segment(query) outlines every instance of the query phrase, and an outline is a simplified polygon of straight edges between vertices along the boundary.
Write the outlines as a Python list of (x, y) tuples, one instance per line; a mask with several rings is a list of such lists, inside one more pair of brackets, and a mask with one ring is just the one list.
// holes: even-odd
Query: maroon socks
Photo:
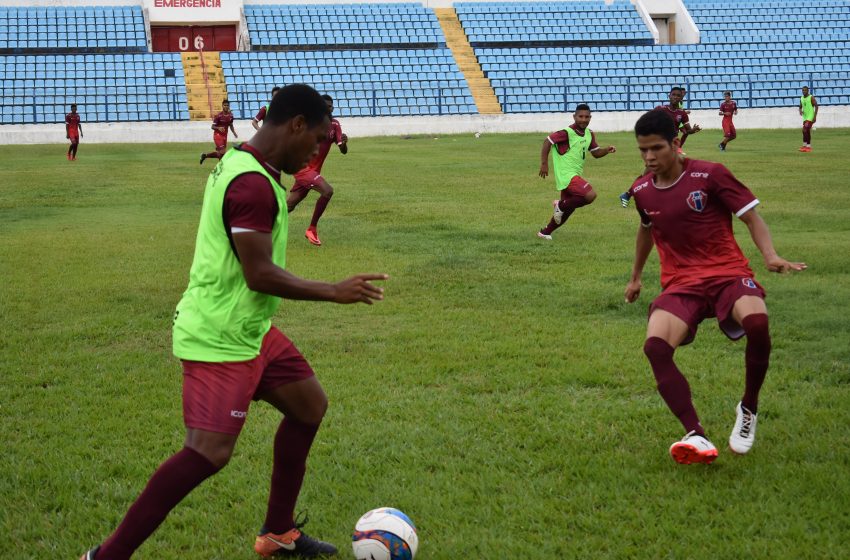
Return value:
[(746, 334), (747, 342), (745, 357), (746, 374), (745, 379), (745, 390), (741, 404), (753, 413), (757, 413), (759, 392), (766, 376), (771, 349), (771, 342), (768, 324), (768, 316), (764, 314), (751, 314), (742, 320), (742, 325)]
[(705, 436), (704, 431), (692, 402), (691, 394), (688, 382), (676, 366), (673, 360), (674, 349), (665, 341), (658, 337), (650, 337), (645, 341), (644, 350), (650, 362), (656, 381), (658, 390), (670, 410), (680, 421), (687, 432), (695, 431), (698, 435)]

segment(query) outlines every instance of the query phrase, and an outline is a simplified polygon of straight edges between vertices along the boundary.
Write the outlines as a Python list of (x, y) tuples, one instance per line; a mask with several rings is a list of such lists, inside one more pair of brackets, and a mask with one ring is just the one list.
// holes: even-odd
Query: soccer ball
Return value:
[(355, 526), (352, 545), (356, 560), (413, 560), (418, 547), (418, 538), (415, 526), (409, 517), (399, 510), (387, 507), (370, 510), (359, 518)]

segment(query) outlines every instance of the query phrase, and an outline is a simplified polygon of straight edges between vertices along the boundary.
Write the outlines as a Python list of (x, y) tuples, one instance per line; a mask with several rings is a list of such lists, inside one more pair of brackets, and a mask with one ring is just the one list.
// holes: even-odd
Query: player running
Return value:
[(268, 111), (269, 106), (276, 93), (282, 88), (276, 86), (271, 89), (271, 95), (269, 103), (262, 106), (251, 122), (252, 125), (255, 130), (259, 130), (260, 126), (259, 123), (263, 121)]
[(736, 115), (738, 110), (736, 102), (732, 99), (732, 95), (729, 90), (724, 93), (724, 100), (720, 105), (719, 110), (719, 114), (723, 116), (722, 123), (722, 128), (724, 133), (724, 137), (722, 141), (718, 146), (721, 151), (725, 152), (728, 143), (736, 139), (736, 130), (733, 121), (733, 116)]
[(228, 464), (253, 400), (264, 400), (283, 415), (273, 441), (273, 461), (267, 512), (253, 548), (261, 557), (317, 558), (337, 554), (335, 546), (308, 536), (294, 520), (293, 513), (305, 473), (307, 457), (328, 405), (328, 398), (307, 361), (289, 339), (270, 323), (282, 298), (368, 304), (383, 299), (383, 290), (371, 282), (388, 278), (383, 274), (360, 274), (334, 284), (302, 279), (286, 270), (288, 215), (284, 206), (285, 189), (280, 185), (281, 172), (292, 174), (302, 168), (328, 133), (329, 121), (324, 100), (314, 89), (300, 84), (285, 87), (272, 101), (262, 129), (249, 141), (227, 152), (207, 180), (193, 263), (189, 275), (189, 285), (177, 307), (173, 323), (173, 351), (183, 364), (183, 410), (186, 429), (185, 446), (157, 469), (116, 530), (102, 544), (86, 552), (80, 560), (128, 560), (186, 495)]
[(581, 177), (587, 153), (591, 153), (596, 158), (600, 158), (616, 151), (614, 146), (601, 147), (597, 144), (595, 134), (587, 128), (591, 120), (591, 110), (588, 104), (578, 104), (573, 115), (574, 123), (567, 128), (552, 133), (544, 140), (541, 148), (539, 176), (545, 179), (549, 173), (548, 159), (551, 152), (553, 164), (556, 189), (560, 192), (559, 199), (552, 202), (554, 211), (548, 225), (537, 232), (539, 238), (552, 240), (552, 232), (564, 224), (577, 208), (590, 204), (595, 200), (597, 195), (590, 184)]
[(803, 118), (802, 135), (803, 133), (803, 144), (798, 151), (803, 152), (811, 152), (811, 129), (816, 122), (818, 111), (818, 105), (814, 96), (809, 94), (809, 88), (806, 86), (802, 86), (802, 95), (800, 98), (799, 113)]
[(225, 152), (227, 147), (228, 129), (232, 132), (235, 138), (239, 138), (233, 126), (234, 116), (230, 109), (229, 101), (226, 98), (222, 103), (222, 111), (213, 117), (213, 123), (211, 127), (214, 132), (213, 137), (215, 145), (215, 151), (207, 153), (202, 153), (200, 159), (200, 164), (204, 163), (205, 159), (210, 158), (221, 159)]
[(68, 149), (67, 156), (68, 161), (75, 161), (79, 143), (79, 140), (83, 135), (80, 116), (77, 112), (77, 104), (70, 104), (70, 113), (66, 114), (65, 120), (66, 138), (70, 141), (70, 145)]
[(305, 168), (295, 174), (295, 182), (287, 199), (287, 205), (290, 214), (308, 194), (311, 189), (319, 193), (310, 224), (306, 231), (305, 236), (311, 244), (318, 246), (322, 244), (317, 232), (317, 224), (328, 205), (334, 192), (333, 188), (321, 175), (321, 169), (332, 144), (336, 143), (342, 155), (348, 153), (348, 137), (343, 133), (339, 121), (331, 116), (334, 108), (332, 96), (328, 95), (323, 95), (331, 119), (327, 135), (319, 145), (318, 152)]
[[(677, 134), (681, 132), (681, 138), (677, 143), (676, 153), (683, 157), (686, 155), (682, 150), (681, 145), (688, 135), (697, 133), (702, 130), (700, 125), (696, 124), (692, 126), (689, 122), (689, 112), (684, 109), (682, 104), (686, 89), (675, 85), (668, 94), (669, 104), (656, 106), (653, 110), (661, 112), (668, 115), (674, 122), (676, 126)], [(623, 208), (628, 208), (630, 201), (631, 193), (627, 191), (619, 195), (619, 199)], [(644, 169), (641, 176), (647, 174), (647, 169)]]
[(635, 125), (636, 142), (649, 172), (634, 182), (631, 188), (640, 217), (633, 269), (625, 291), (625, 300), (631, 304), (640, 296), (642, 271), (653, 246), (657, 245), (661, 268), (662, 293), (650, 305), (644, 351), (651, 365), (659, 393), (687, 432), (684, 438), (670, 447), (670, 454), (679, 464), (710, 463), (717, 457), (717, 449), (707, 438), (692, 402), (689, 384), (672, 359), (676, 348), (693, 340), (699, 324), (707, 318), (716, 316), (721, 329), (732, 341), (747, 336), (745, 356), (745, 391), (736, 408), (736, 419), (729, 440), (729, 448), (736, 454), (747, 454), (755, 441), (759, 392), (767, 372), (771, 346), (764, 289), (753, 279), (753, 274), (733, 235), (732, 214), (746, 224), (768, 270), (778, 272), (806, 269), (806, 264), (787, 261), (776, 254), (767, 225), (754, 209), (759, 200), (721, 164), (681, 158), (677, 155), (678, 141), (674, 122), (665, 112), (651, 111), (642, 116)]

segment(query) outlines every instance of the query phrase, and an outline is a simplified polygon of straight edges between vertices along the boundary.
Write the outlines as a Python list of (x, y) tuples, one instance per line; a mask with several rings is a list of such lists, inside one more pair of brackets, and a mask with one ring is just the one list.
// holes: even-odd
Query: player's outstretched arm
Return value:
[(338, 143), (338, 147), (341, 153), (344, 155), (348, 153), (348, 144), (347, 146), (348, 139), (347, 135), (343, 133), (341, 136), (340, 142)]
[(615, 153), (617, 149), (613, 146), (608, 146), (606, 147), (598, 147), (594, 150), (591, 151), (592, 154), (596, 159), (604, 157), (609, 154)]
[(651, 233), (650, 228), (642, 224), (639, 227), (636, 238), (635, 257), (631, 276), (625, 290), (625, 302), (630, 303), (635, 302), (639, 297), (642, 286), (641, 279), (643, 269), (654, 244)]
[(796, 262), (790, 262), (779, 256), (774, 248), (768, 226), (761, 216), (752, 208), (739, 217), (747, 226), (750, 232), (751, 237), (763, 256), (765, 264), (768, 270), (774, 272), (783, 273), (791, 271), (801, 271), (807, 268), (806, 263)]
[(388, 274), (360, 274), (336, 283), (332, 283), (303, 279), (292, 274), (276, 265), (272, 260), (272, 234), (259, 232), (243, 232), (232, 235), (247, 284), (251, 290), (288, 299), (322, 301), (329, 301), (342, 304), (359, 303), (371, 304), (376, 300), (383, 300), (383, 288), (374, 285), (371, 281), (388, 279)]
[(548, 167), (549, 153), (551, 148), (551, 144), (547, 138), (543, 142), (542, 149), (541, 147), (539, 176), (542, 178), (547, 178), (549, 171)]

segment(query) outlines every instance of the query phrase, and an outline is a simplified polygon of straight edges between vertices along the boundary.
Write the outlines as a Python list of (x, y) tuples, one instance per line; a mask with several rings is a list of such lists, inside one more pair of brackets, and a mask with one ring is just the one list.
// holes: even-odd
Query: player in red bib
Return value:
[(260, 124), (265, 118), (272, 100), (281, 88), (276, 86), (271, 89), (271, 95), (269, 103), (266, 104), (261, 107), (251, 122), (252, 125), (255, 130), (259, 130)]
[(747, 453), (754, 443), (759, 393), (767, 372), (771, 347), (764, 290), (754, 279), (748, 262), (734, 238), (732, 224), (733, 214), (746, 224), (770, 271), (783, 272), (806, 269), (806, 264), (786, 261), (775, 252), (767, 225), (755, 210), (759, 200), (721, 164), (680, 158), (677, 153), (678, 143), (675, 122), (662, 111), (650, 111), (642, 116), (635, 125), (637, 144), (649, 172), (635, 181), (631, 188), (641, 220), (638, 231), (633, 271), (625, 291), (625, 300), (631, 304), (640, 296), (642, 271), (653, 246), (657, 246), (661, 267), (662, 293), (651, 303), (644, 351), (648, 358), (661, 396), (685, 428), (686, 436), (671, 446), (670, 453), (679, 464), (710, 463), (717, 457), (717, 449), (707, 438), (691, 399), (689, 384), (673, 361), (676, 347), (692, 342), (701, 320), (716, 316), (722, 331), (734, 341), (746, 335), (745, 368), (745, 391), (736, 408), (736, 420), (729, 441), (730, 450), (739, 454)]
[(220, 159), (226, 151), (227, 145), (228, 129), (232, 132), (235, 138), (239, 138), (233, 126), (234, 116), (230, 109), (229, 101), (226, 98), (222, 103), (222, 111), (213, 117), (213, 123), (211, 127), (214, 132), (213, 137), (216, 150), (208, 153), (202, 153), (200, 159), (200, 164), (204, 163), (205, 159), (210, 158)]
[[(326, 139), (319, 144), (318, 151), (309, 164), (295, 175), (296, 180), (287, 199), (287, 204), (290, 214), (308, 194), (310, 190), (316, 190), (320, 195), (316, 203), (310, 224), (305, 233), (305, 237), (314, 245), (320, 246), (322, 243), (317, 234), (317, 224), (330, 201), (334, 191), (332, 186), (321, 176), (321, 169), (332, 144), (336, 143), (342, 154), (347, 154), (348, 150), (347, 142), (349, 138), (342, 131), (339, 121), (331, 117), (331, 123)], [(333, 112), (333, 98), (328, 95), (322, 95), (328, 107), (329, 115)]]
[(83, 135), (80, 118), (80, 116), (77, 112), (77, 105), (73, 103), (70, 107), (71, 112), (67, 114), (65, 118), (66, 134), (66, 138), (71, 142), (67, 152), (67, 159), (70, 161), (75, 161), (79, 142), (79, 140)]
[(726, 151), (727, 144), (736, 138), (736, 130), (733, 121), (733, 116), (737, 114), (737, 103), (732, 99), (732, 95), (729, 90), (724, 93), (724, 102), (720, 103), (719, 114), (723, 116), (722, 125), (724, 136), (723, 140), (717, 147), (722, 151)]

